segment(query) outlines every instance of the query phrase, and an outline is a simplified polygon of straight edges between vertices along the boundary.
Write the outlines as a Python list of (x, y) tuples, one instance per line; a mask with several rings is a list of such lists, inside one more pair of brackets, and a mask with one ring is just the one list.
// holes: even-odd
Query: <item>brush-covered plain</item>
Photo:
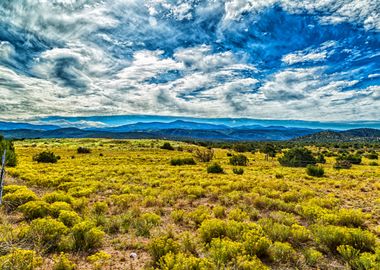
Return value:
[[(335, 157), (326, 157), (326, 162), (317, 167), (324, 172), (316, 177), (310, 176), (304, 168), (282, 167), (276, 158), (269, 158), (259, 152), (236, 153), (230, 149), (214, 149), (213, 159), (206, 163), (198, 159), (196, 153), (204, 149), (200, 146), (178, 142), (170, 142), (172, 149), (163, 146), (165, 141), (154, 140), (63, 139), (51, 140), (28, 140), (15, 142), (18, 165), (7, 170), (4, 200), (0, 215), (0, 269), (168, 269), (230, 269), (380, 269), (380, 225), (380, 168), (374, 160), (363, 157), (361, 164), (345, 169), (334, 169)], [(37, 162), (36, 155), (45, 151), (54, 152), (56, 163)], [(308, 147), (315, 155), (322, 150), (333, 153), (333, 149)]]

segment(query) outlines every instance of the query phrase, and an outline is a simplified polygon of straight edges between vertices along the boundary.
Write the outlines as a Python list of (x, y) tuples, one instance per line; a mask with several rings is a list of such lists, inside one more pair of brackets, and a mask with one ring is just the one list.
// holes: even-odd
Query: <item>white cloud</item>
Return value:
[(282, 58), (282, 61), (290, 65), (297, 63), (308, 62), (312, 62), (323, 61), (326, 57), (327, 53), (325, 52), (313, 53), (305, 54), (298, 52), (300, 53), (294, 53), (286, 55)]

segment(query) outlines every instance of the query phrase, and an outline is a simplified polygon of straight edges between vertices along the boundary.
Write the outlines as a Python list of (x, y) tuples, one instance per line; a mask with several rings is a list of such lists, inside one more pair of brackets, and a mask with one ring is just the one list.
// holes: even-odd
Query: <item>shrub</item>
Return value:
[(251, 256), (264, 257), (268, 254), (268, 249), (272, 243), (265, 235), (262, 229), (252, 229), (243, 234), (243, 243), (245, 251)]
[(161, 220), (160, 216), (157, 215), (153, 213), (145, 213), (139, 217), (134, 221), (133, 225), (136, 230), (136, 235), (140, 236), (144, 236), (146, 237), (150, 235), (150, 230), (154, 227), (160, 224)]
[(203, 162), (208, 162), (212, 160), (214, 155), (214, 151), (213, 149), (209, 149), (205, 148), (203, 149), (197, 148), (194, 153), (195, 157), (200, 161)]
[(315, 165), (316, 164), (316, 160), (313, 156), (311, 151), (305, 148), (292, 148), (284, 154), (284, 156), (278, 159), (280, 163), (282, 166), (295, 167), (305, 167), (310, 164)]
[(249, 220), (249, 215), (245, 212), (238, 208), (237, 208), (230, 210), (230, 212), (228, 214), (228, 218), (232, 220), (239, 221), (244, 221)]
[(242, 244), (237, 242), (232, 241), (228, 239), (222, 239), (216, 238), (211, 241), (209, 251), (209, 255), (215, 264), (218, 270), (219, 269), (224, 269), (230, 261), (238, 256), (242, 251)]
[(72, 233), (74, 240), (74, 249), (80, 251), (87, 251), (95, 249), (100, 247), (102, 244), (105, 233), (101, 230), (93, 225), (91, 222), (87, 221), (83, 221), (83, 222), (76, 224), (72, 229)]
[(7, 192), (7, 189), (4, 189), (5, 193), (3, 197), (3, 203), (7, 211), (12, 211), (14, 210), (21, 205), (22, 205), (30, 201), (33, 201), (38, 199), (35, 193), (25, 187), (21, 187), (12, 192)]
[(316, 160), (317, 163), (324, 164), (326, 163), (326, 160), (323, 154), (320, 153), (317, 157)]
[(179, 270), (186, 269), (190, 270), (194, 270), (213, 269), (213, 265), (205, 258), (198, 258), (193, 256), (189, 256), (188, 254), (179, 253), (175, 254), (170, 252), (163, 256), (162, 256), (159, 262), (159, 269), (164, 269)]
[(320, 177), (322, 177), (324, 175), (324, 171), (323, 167), (320, 166), (310, 165), (311, 164), (307, 165), (306, 171), (309, 176)]
[(213, 163), (213, 164), (207, 167), (207, 171), (208, 173), (212, 173), (219, 174), (224, 173), (224, 171), (222, 167), (217, 163)]
[(58, 220), (62, 222), (67, 226), (69, 227), (73, 227), (73, 226), (81, 221), (81, 218), (76, 212), (67, 210), (61, 210), (59, 213)]
[(324, 226), (320, 225), (316, 225), (313, 230), (318, 242), (327, 247), (333, 253), (337, 251), (337, 247), (341, 245), (349, 245), (358, 250), (363, 251), (373, 251), (375, 247), (376, 241), (376, 237), (371, 232), (362, 230), (358, 228), (350, 228), (342, 227), (331, 225)]
[(76, 265), (70, 261), (66, 254), (65, 253), (61, 253), (59, 256), (55, 255), (53, 259), (54, 259), (54, 263), (53, 270), (72, 270), (76, 269)]
[(148, 251), (152, 258), (152, 259), (154, 266), (158, 266), (161, 258), (167, 254), (170, 253), (176, 254), (179, 251), (180, 247), (179, 245), (172, 237), (168, 236), (161, 236), (151, 240), (148, 245)]
[(357, 155), (353, 155), (349, 154), (350, 155), (344, 154), (336, 158), (337, 163), (339, 161), (347, 161), (351, 163), (352, 164), (360, 164), (362, 160), (361, 156)]
[(48, 203), (53, 203), (59, 201), (61, 202), (72, 203), (74, 199), (73, 197), (61, 191), (53, 191), (55, 192), (48, 193), (43, 196), (42, 199)]
[(13, 167), (17, 165), (17, 159), (13, 142), (8, 140), (5, 140), (0, 134), (0, 157), (2, 157), (5, 149), (6, 151), (6, 166)]
[(275, 262), (282, 263), (286, 263), (294, 260), (296, 255), (296, 253), (292, 247), (289, 243), (276, 242), (270, 246), (269, 251), (269, 255), (271, 259)]
[(333, 167), (336, 169), (349, 169), (353, 166), (352, 165), (349, 161), (345, 160), (340, 160), (336, 161), (336, 162)]
[(237, 175), (242, 175), (244, 173), (244, 169), (242, 168), (233, 168), (233, 173)]
[(230, 158), (230, 164), (236, 166), (247, 166), (248, 162), (248, 158), (244, 155), (242, 154), (238, 154), (240, 155), (235, 155)]
[(61, 222), (51, 218), (47, 217), (48, 218), (42, 218), (36, 219), (32, 221), (29, 228), (26, 233), (26, 237), (31, 241), (36, 248), (48, 251), (52, 251), (56, 250), (62, 237), (68, 233), (68, 228)]
[(171, 217), (175, 223), (179, 224), (179, 223), (183, 222), (185, 214), (185, 211), (180, 209), (176, 210), (173, 210), (171, 213)]
[(40, 153), (33, 156), (33, 161), (35, 161), (39, 163), (57, 163), (57, 162), (60, 158), (61, 157), (57, 156), (52, 152), (46, 151), (44, 151)]
[(84, 147), (78, 147), (77, 149), (77, 153), (80, 154), (86, 154), (91, 153), (91, 149)]
[(101, 251), (98, 252), (88, 257), (87, 256), (87, 260), (93, 265), (95, 269), (99, 269), (100, 270), (105, 268), (105, 264), (111, 259), (111, 255), (108, 254), (108, 253)]
[(203, 242), (207, 243), (211, 242), (213, 238), (219, 238), (226, 235), (226, 228), (225, 223), (223, 220), (217, 219), (211, 219), (203, 221), (199, 229), (200, 236)]
[(213, 207), (213, 212), (215, 217), (217, 218), (221, 218), (225, 217), (225, 212), (226, 208), (225, 207), (220, 205), (217, 205)]
[(245, 256), (239, 256), (237, 259), (237, 269), (240, 270), (269, 270), (270, 268), (263, 264), (259, 259), (255, 257)]
[(4, 256), (0, 256), (0, 269), (7, 270), (33, 270), (37, 268), (42, 265), (42, 258), (38, 255), (37, 255), (35, 251), (30, 250), (18, 249), (14, 249), (8, 254)]
[(304, 253), (305, 259), (307, 264), (310, 266), (315, 266), (323, 257), (322, 253), (317, 250), (313, 248), (309, 248), (304, 251)]
[(174, 166), (187, 165), (195, 165), (196, 163), (193, 158), (179, 158), (175, 159), (171, 159), (170, 164)]
[(373, 160), (377, 160), (378, 158), (378, 154), (374, 152), (372, 152), (368, 154), (365, 156), (369, 159)]
[(30, 220), (38, 218), (42, 218), (48, 215), (50, 210), (49, 205), (49, 204), (43, 201), (30, 201), (18, 207), (18, 211), (19, 210), (23, 213), (25, 218)]
[(72, 210), (71, 205), (65, 202), (58, 201), (53, 203), (50, 206), (50, 212), (53, 217), (58, 217), (61, 211), (64, 210), (68, 211)]
[(161, 147), (161, 149), (168, 150), (174, 150), (173, 146), (168, 142), (165, 142)]
[(369, 163), (369, 166), (376, 166), (380, 165), (376, 162), (373, 161)]
[(103, 215), (107, 213), (108, 209), (108, 204), (105, 202), (96, 202), (95, 204), (94, 202), (93, 208), (92, 210), (94, 214), (99, 215)]

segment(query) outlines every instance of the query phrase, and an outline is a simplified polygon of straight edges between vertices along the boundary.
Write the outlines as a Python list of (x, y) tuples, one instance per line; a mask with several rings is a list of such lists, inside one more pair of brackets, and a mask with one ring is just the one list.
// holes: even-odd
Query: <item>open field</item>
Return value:
[[(242, 175), (234, 174), (232, 169), (239, 166), (231, 166), (229, 153), (235, 154), (232, 150), (216, 149), (214, 159), (209, 163), (197, 161), (195, 165), (172, 166), (169, 161), (178, 158), (191, 158), (197, 146), (178, 142), (170, 142), (175, 150), (160, 149), (164, 142), (157, 140), (62, 139), (58, 140), (28, 140), (15, 142), (18, 165), (7, 170), (4, 204), (0, 217), (0, 264), (9, 265), (3, 269), (50, 269), (70, 260), (80, 269), (266, 269), (380, 269), (380, 248), (378, 244), (380, 229), (380, 167), (368, 165), (374, 161), (363, 158), (362, 165), (354, 165), (349, 169), (338, 170), (333, 168), (335, 158), (326, 156), (325, 177), (312, 177), (307, 175), (304, 168), (281, 167), (276, 158), (267, 160), (263, 153), (244, 153), (249, 161)], [(36, 163), (32, 157), (44, 150), (51, 151), (62, 158), (55, 164)], [(224, 170), (223, 174), (207, 174), (207, 167), (214, 162), (218, 162)], [(76, 149), (81, 146), (91, 149), (91, 153), (78, 154)], [(18, 268), (12, 268), (8, 261), (15, 266), (20, 259), (26, 263)], [(15, 248), (35, 250), (35, 254), (20, 250)], [(138, 255), (136, 259), (129, 258), (132, 251)]]

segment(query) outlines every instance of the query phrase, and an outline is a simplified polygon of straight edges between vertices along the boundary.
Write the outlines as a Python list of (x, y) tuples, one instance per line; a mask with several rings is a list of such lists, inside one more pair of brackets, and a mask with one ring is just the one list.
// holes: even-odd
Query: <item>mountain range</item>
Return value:
[(380, 130), (374, 129), (355, 129), (343, 131), (326, 130), (297, 127), (271, 126), (252, 125), (230, 126), (222, 124), (218, 124), (204, 123), (180, 120), (169, 122), (140, 122), (112, 127), (97, 127), (87, 128), (63, 127), (56, 125), (35, 125), (27, 123), (0, 122), (0, 133), (7, 138), (17, 139), (30, 138), (118, 138), (116, 139), (147, 138), (171, 139), (180, 140), (204, 140), (227, 141), (273, 141), (286, 140), (309, 141), (349, 141), (372, 140), (376, 141), (380, 139)]

